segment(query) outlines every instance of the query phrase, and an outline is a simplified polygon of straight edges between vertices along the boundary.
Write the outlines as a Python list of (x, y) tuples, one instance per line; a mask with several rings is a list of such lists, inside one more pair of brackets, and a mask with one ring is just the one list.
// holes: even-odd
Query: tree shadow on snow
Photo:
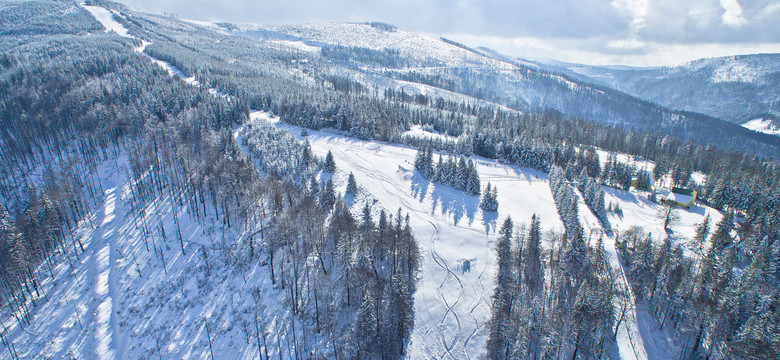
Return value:
[(694, 204), (694, 205), (690, 207), (687, 209), (681, 209), (690, 213), (701, 215), (702, 217), (706, 215), (707, 210), (705, 207), (697, 205)]
[(496, 231), (498, 212), (494, 211), (482, 211), (482, 222), (485, 228), (485, 234), (488, 235), (492, 232)]
[(618, 199), (623, 202), (628, 203), (635, 203), (643, 205), (648, 205), (646, 204), (651, 203), (645, 199), (641, 196), (638, 196), (628, 191), (620, 189), (610, 187), (606, 186), (601, 186), (605, 193), (610, 195)]
[(432, 182), (427, 179), (425, 179), (416, 169), (411, 178), (411, 194), (414, 198), (419, 200), (419, 202), (423, 202), (428, 192), (429, 187)]
[(472, 196), (446, 185), (438, 184), (434, 183), (431, 193), (433, 201), (431, 214), (435, 214), (439, 206), (440, 208), (440, 214), (453, 217), (454, 226), (458, 224), (464, 216), (468, 218), (468, 226), (473, 223), (478, 208), (479, 200), (479, 196)]

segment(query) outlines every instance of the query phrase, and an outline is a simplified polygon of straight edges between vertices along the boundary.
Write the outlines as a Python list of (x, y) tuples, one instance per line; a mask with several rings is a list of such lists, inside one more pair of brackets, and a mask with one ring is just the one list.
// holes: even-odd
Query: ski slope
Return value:
[(102, 7), (82, 4), (83, 7), (101, 23), (104, 27), (106, 32), (111, 32), (115, 33), (120, 36), (132, 38), (132, 37), (129, 33), (128, 29), (118, 22), (113, 19), (113, 16), (120, 16), (115, 12)]
[[(487, 333), (485, 326), (490, 317), (491, 298), (495, 281), (496, 262), (494, 250), (497, 229), (507, 216), (511, 216), (516, 225), (529, 222), (534, 212), (541, 217), (543, 231), (550, 230), (562, 231), (563, 226), (559, 219), (547, 181), (547, 175), (533, 170), (502, 164), (492, 160), (477, 159), (476, 164), (483, 184), (490, 182), (498, 188), (499, 211), (484, 213), (478, 206), (480, 197), (468, 195), (451, 187), (430, 182), (415, 171), (413, 166), (416, 150), (406, 147), (356, 139), (321, 131), (309, 131), (308, 139), (315, 154), (323, 156), (332, 151), (339, 170), (337, 177), (344, 179), (348, 173), (353, 172), (359, 186), (366, 188), (384, 207), (394, 213), (399, 208), (410, 214), (410, 221), (421, 249), (422, 260), (421, 273), (415, 298), (415, 321), (408, 353), (410, 359), (476, 359), (484, 356)], [(254, 112), (251, 117), (256, 121), (269, 121), (299, 137), (300, 128), (283, 123), (263, 112)], [(461, 259), (475, 259), (470, 272), (462, 272), (457, 268)]]

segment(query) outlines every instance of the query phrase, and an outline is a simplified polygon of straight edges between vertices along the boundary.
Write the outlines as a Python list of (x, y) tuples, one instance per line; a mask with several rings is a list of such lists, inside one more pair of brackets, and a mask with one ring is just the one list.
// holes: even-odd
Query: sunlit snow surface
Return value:
[(776, 125), (768, 119), (755, 119), (742, 124), (742, 126), (748, 129), (772, 135), (776, 135), (780, 136), (780, 127), (776, 126)]
[[(562, 229), (547, 182), (547, 175), (537, 171), (502, 164), (488, 160), (476, 160), (482, 183), (491, 182), (498, 190), (500, 204), (498, 213), (493, 212), (483, 213), (478, 206), (480, 197), (468, 195), (451, 187), (430, 182), (414, 170), (413, 166), (416, 150), (406, 147), (361, 140), (321, 131), (309, 131), (308, 139), (315, 153), (323, 157), (330, 150), (342, 175), (353, 172), (358, 183), (380, 202), (381, 206), (395, 213), (399, 207), (410, 214), (410, 220), (421, 249), (422, 267), (415, 300), (415, 326), (412, 332), (409, 359), (478, 358), (484, 355), (487, 336), (486, 322), (489, 318), (496, 267), (494, 251), (496, 231), (506, 216), (511, 216), (516, 224), (528, 223), (535, 212), (542, 218), (542, 229)], [(253, 113), (253, 118), (272, 121), (277, 127), (286, 129), (300, 138), (300, 129), (277, 121), (266, 113)], [(476, 259), (470, 272), (462, 273), (456, 268), (459, 259)]]

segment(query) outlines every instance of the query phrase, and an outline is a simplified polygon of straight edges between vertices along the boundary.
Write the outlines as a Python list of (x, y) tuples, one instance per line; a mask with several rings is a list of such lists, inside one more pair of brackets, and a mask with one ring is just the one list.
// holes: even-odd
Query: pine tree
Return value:
[(529, 233), (523, 250), (522, 267), (523, 285), (529, 296), (529, 300), (539, 295), (544, 281), (544, 275), (542, 271), (541, 254), (541, 234), (539, 217), (535, 213), (532, 217)]
[(361, 231), (365, 233), (369, 233), (374, 230), (375, 225), (373, 221), (371, 213), (371, 209), (368, 203), (366, 203), (362, 211), (362, 217), (360, 227)]
[(310, 181), (309, 188), (309, 193), (313, 195), (311, 196), (318, 197), (320, 192), (320, 187), (319, 183), (315, 177), (312, 177)]
[(467, 165), (468, 177), (465, 190), (471, 195), (480, 195), (480, 186), (481, 188), (478, 172), (474, 163), (470, 158)]
[(328, 151), (325, 160), (323, 167), (323, 171), (327, 173), (335, 173), (336, 169), (336, 164), (334, 158), (334, 157), (331, 151)]
[(699, 252), (704, 246), (704, 242), (707, 238), (709, 234), (710, 229), (710, 218), (708, 213), (702, 222), (696, 226), (696, 230), (694, 238), (694, 245)]
[(511, 283), (512, 274), (511, 245), (513, 236), (514, 226), (511, 217), (507, 216), (499, 231), (499, 236), (497, 241), (498, 263), (499, 269), (497, 281), (498, 287), (505, 288), (509, 288)]
[(412, 297), (403, 275), (399, 272), (392, 276), (390, 280), (390, 285), (387, 287), (386, 300), (382, 302), (387, 305), (383, 312), (384, 317), (383, 326), (383, 355), (392, 358), (396, 358), (405, 353), (405, 345), (409, 337), (414, 322)]
[(429, 179), (433, 179), (437, 175), (433, 166), (432, 153), (431, 149), (426, 147), (422, 147), (418, 149), (415, 160), (415, 169), (419, 171), (425, 178)]
[(725, 214), (716, 226), (716, 228), (710, 238), (710, 242), (715, 249), (720, 250), (724, 247), (732, 243), (733, 239), (731, 235), (731, 231), (733, 230), (733, 214), (734, 213), (730, 212)]
[(487, 346), (488, 358), (493, 359), (504, 359), (508, 357), (510, 353), (510, 345), (508, 337), (512, 331), (510, 327), (510, 315), (512, 311), (512, 300), (513, 266), (511, 244), (513, 233), (513, 224), (511, 218), (507, 217), (499, 231), (499, 237), (497, 241), (497, 260), (498, 264), (497, 285), (494, 291), (493, 298), (492, 315), (488, 325), (489, 336)]
[(643, 170), (638, 171), (636, 175), (637, 179), (636, 188), (640, 190), (650, 191), (652, 184), (649, 173), (646, 169), (641, 169)]
[(429, 179), (433, 177), (434, 177), (433, 158), (432, 150), (430, 147), (426, 149), (424, 161), (425, 166), (424, 173), (425, 173), (425, 177)]
[(311, 149), (310, 143), (309, 143), (307, 139), (304, 143), (304, 147), (301, 156), (301, 169), (302, 171), (308, 168), (311, 163), (314, 156)]
[(358, 186), (355, 179), (354, 175), (350, 172), (348, 179), (346, 190), (346, 194), (353, 195), (353, 196), (357, 194), (358, 190)]
[(453, 187), (460, 190), (466, 190), (469, 177), (469, 169), (464, 157), (462, 155), (458, 161), (456, 169), (456, 178), (455, 176)]
[(491, 208), (495, 209), (492, 211), (497, 211), (499, 205), (497, 192), (497, 188), (494, 186), (491, 191), (490, 200), (491, 198)]
[(483, 191), (481, 201), (479, 207), (485, 211), (497, 211), (498, 206), (497, 195), (496, 187), (492, 187), (490, 183), (488, 183)]
[(432, 170), (433, 175), (432, 180), (439, 183), (444, 183), (444, 176), (445, 172), (444, 167), (443, 157), (440, 153), (439, 155), (437, 165), (436, 165), (434, 170)]
[(367, 358), (371, 358), (376, 350), (378, 350), (378, 336), (376, 308), (374, 294), (370, 288), (366, 293), (356, 316), (350, 339), (351, 347), (354, 353), (354, 358), (360, 359)]
[(329, 211), (333, 206), (336, 200), (336, 196), (333, 182), (331, 177), (327, 182), (320, 195), (320, 204), (324, 210)]

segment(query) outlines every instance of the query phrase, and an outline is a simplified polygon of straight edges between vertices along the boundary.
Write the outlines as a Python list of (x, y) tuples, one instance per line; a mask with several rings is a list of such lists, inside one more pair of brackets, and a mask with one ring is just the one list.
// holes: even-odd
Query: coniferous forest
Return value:
[[(679, 359), (780, 359), (780, 139), (703, 115), (667, 109), (602, 86), (566, 87), (559, 75), (513, 64), (512, 71), (481, 71), (478, 67), (448, 68), (441, 59), (413, 57), (407, 51), (321, 43), (315, 53), (248, 36), (239, 25), (223, 23), (209, 27), (172, 17), (136, 12), (119, 3), (100, 0), (85, 3), (106, 10), (128, 35), (109, 32), (82, 4), (72, 1), (0, 2), (0, 299), (3, 355), (14, 360), (35, 354), (12, 338), (32, 328), (43, 304), (59, 302), (53, 291), (66, 270), (81, 283), (78, 264), (99, 253), (82, 233), (99, 230), (109, 221), (100, 218), (111, 189), (126, 183), (117, 219), (136, 235), (145, 257), (140, 260), (108, 246), (112, 261), (132, 263), (140, 281), (161, 270), (170, 281), (127, 310), (134, 315), (166, 308), (185, 311), (222, 295), (212, 285), (232, 276), (230, 305), (197, 322), (195, 347), (214, 358), (212, 339), (251, 349), (258, 358), (398, 359), (408, 355), (421, 305), (415, 303), (426, 260), (439, 256), (425, 246), (435, 240), (419, 237), (412, 206), (386, 208), (339, 155), (308, 141), (309, 132), (397, 146), (416, 152), (407, 176), (402, 164), (396, 171), (418, 183), (446, 185), (480, 208), (486, 220), (519, 199), (498, 198), (507, 186), (481, 174), (490, 163), (531, 171), (546, 182), (558, 219), (501, 217), (486, 241), (495, 254), (494, 285), (484, 291), (491, 312), (482, 329), (488, 359), (597, 359), (618, 357), (618, 332), (631, 310), (641, 306), (674, 342)], [(704, 217), (689, 243), (680, 244), (671, 226), (679, 209), (668, 205), (662, 235), (641, 227), (619, 228), (610, 222), (625, 216), (621, 207), (606, 200), (617, 191), (657, 202), (664, 178), (673, 186), (697, 191), (698, 203), (723, 215), (716, 222)], [(181, 345), (170, 325), (147, 325), (148, 333), (129, 333), (122, 342), (133, 343), (146, 358), (165, 358), (167, 349)], [(75, 308), (64, 332), (81, 339), (88, 312), (69, 303), (59, 307)], [(549, 95), (532, 103), (499, 89), (532, 86)], [(439, 89), (425, 93), (406, 92), (400, 82)], [(372, 31), (397, 33), (395, 26), (371, 22)], [(598, 232), (582, 223), (584, 213), (598, 219)], [(410, 136), (415, 125), (436, 136)], [(561, 220), (562, 228), (544, 231), (543, 225)], [(233, 327), (241, 329), (242, 339), (225, 336)], [(477, 51), (448, 40), (442, 43), (470, 52)], [(195, 258), (198, 266), (177, 269), (180, 264)], [(45, 356), (78, 357), (63, 350)], [(284, 125), (257, 120), (258, 113)], [(610, 261), (611, 242), (615, 243), (617, 258)], [(287, 315), (265, 319), (266, 311)], [(185, 315), (169, 321), (189, 322)]]

